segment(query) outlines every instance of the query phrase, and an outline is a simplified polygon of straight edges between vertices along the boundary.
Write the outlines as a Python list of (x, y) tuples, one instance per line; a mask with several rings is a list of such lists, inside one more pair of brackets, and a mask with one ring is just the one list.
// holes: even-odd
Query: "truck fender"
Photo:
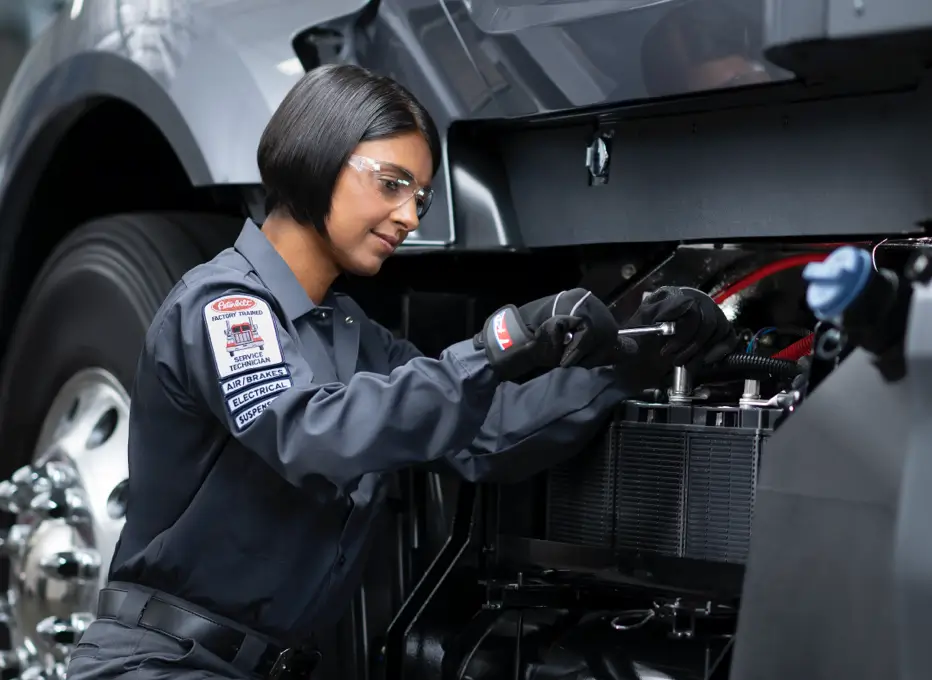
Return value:
[(221, 3), (203, 3), (198, 0), (182, 0), (168, 5), (168, 13), (144, 0), (116, 4), (86, 0), (81, 11), (70, 17), (64, 9), (33, 45), (6, 93), (0, 111), (0, 198), (5, 204), (11, 178), (27, 156), (30, 166), (41, 166), (54, 148), (54, 141), (89, 104), (102, 97), (124, 101), (144, 113), (161, 131), (177, 155), (194, 186), (260, 183), (255, 156), (259, 138), (273, 111), (304, 72), (291, 44), (295, 34), (309, 26), (347, 14), (347, 2), (308, 3), (303, 0), (283, 0), (251, 12), (232, 12)]

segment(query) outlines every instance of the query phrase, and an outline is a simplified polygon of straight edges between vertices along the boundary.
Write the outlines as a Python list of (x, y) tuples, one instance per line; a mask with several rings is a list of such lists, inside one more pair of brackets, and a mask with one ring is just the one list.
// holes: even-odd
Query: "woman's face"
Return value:
[(430, 202), (430, 183), (432, 171), (432, 160), (428, 145), (421, 134), (414, 132), (391, 138), (360, 143), (338, 178), (326, 227), (332, 252), (338, 266), (344, 271), (358, 275), (369, 276), (376, 274), (383, 263), (419, 224), (419, 211), (423, 212)]

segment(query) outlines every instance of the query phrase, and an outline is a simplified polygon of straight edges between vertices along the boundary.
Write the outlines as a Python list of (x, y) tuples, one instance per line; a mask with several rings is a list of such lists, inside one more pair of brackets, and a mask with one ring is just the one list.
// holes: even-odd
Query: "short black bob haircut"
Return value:
[(305, 74), (286, 96), (272, 116), (261, 137), (257, 155), (259, 171), (266, 194), (266, 213), (278, 209), (283, 210), (299, 223), (325, 233), (324, 222), (330, 210), (333, 189), (341, 171), (358, 144), (365, 141), (391, 137), (414, 131), (423, 135), (431, 151), (434, 175), (441, 159), (440, 140), (434, 123), (425, 109), (408, 90), (395, 81), (354, 65), (324, 65)]

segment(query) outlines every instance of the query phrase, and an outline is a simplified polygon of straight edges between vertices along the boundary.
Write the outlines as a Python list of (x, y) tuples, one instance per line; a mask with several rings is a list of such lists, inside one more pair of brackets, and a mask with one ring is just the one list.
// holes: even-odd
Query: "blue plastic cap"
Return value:
[(802, 273), (804, 279), (810, 283), (807, 292), (807, 303), (815, 316), (821, 320), (835, 319), (843, 314), (862, 292), (870, 279), (873, 269), (871, 256), (867, 251), (851, 246), (843, 246), (831, 253), (826, 260), (807, 264)]

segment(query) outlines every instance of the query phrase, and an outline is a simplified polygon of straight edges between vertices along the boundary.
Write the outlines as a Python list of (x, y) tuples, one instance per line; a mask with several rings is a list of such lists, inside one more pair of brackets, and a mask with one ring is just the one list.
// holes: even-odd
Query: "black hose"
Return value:
[(802, 372), (802, 368), (795, 361), (745, 353), (735, 353), (725, 357), (722, 361), (707, 367), (702, 371), (703, 375), (724, 373), (729, 375), (738, 374), (749, 376), (767, 375), (783, 379), (792, 379)]

